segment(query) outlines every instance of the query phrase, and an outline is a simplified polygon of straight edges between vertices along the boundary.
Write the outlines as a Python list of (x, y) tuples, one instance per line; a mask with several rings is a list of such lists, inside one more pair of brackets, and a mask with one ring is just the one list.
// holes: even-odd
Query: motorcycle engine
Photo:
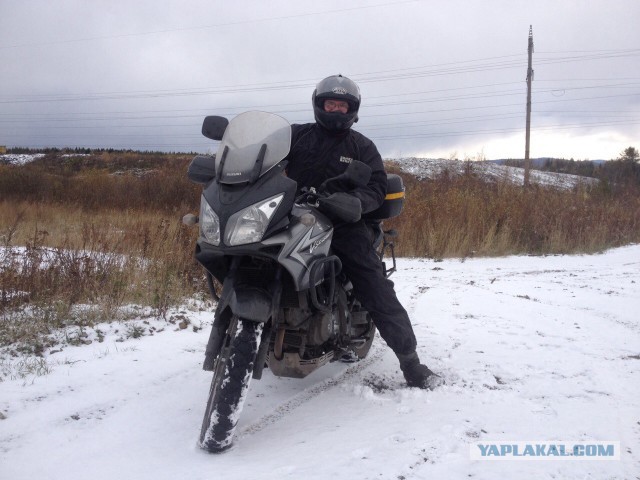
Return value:
[(317, 312), (310, 318), (309, 325), (307, 332), (307, 343), (311, 345), (321, 345), (337, 334), (339, 330), (339, 321), (334, 310), (333, 312), (327, 313)]

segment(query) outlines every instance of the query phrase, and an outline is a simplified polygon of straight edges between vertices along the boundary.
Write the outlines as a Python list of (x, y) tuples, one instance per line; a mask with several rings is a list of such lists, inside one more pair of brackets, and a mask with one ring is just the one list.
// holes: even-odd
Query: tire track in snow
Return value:
[(373, 352), (370, 355), (351, 366), (341, 373), (334, 377), (325, 380), (301, 392), (277, 407), (270, 413), (264, 416), (255, 422), (245, 427), (237, 436), (238, 440), (257, 433), (279, 421), (283, 417), (304, 404), (328, 390), (336, 387), (357, 376), (364, 370), (373, 364), (381, 360), (386, 352), (387, 346), (374, 343), (372, 347)]

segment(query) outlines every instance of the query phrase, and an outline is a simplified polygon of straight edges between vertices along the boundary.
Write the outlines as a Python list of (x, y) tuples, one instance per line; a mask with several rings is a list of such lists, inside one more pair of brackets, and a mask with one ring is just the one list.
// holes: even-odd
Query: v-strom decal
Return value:
[(332, 232), (324, 232), (311, 239), (313, 229), (309, 229), (307, 232), (297, 245), (295, 249), (291, 252), (290, 257), (302, 264), (305, 268), (309, 269), (308, 261), (301, 255), (312, 255), (315, 250), (327, 240), (331, 237)]
[(310, 254), (330, 237), (330, 233), (327, 233), (326, 235), (319, 239), (312, 242), (309, 248), (309, 252)]

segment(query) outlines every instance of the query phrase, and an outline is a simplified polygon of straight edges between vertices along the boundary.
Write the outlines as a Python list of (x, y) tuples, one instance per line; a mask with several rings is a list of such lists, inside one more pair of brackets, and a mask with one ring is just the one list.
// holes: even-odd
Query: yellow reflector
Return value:
[(385, 200), (392, 200), (402, 198), (404, 197), (404, 192), (398, 192), (396, 193), (392, 193), (388, 194), (385, 196)]

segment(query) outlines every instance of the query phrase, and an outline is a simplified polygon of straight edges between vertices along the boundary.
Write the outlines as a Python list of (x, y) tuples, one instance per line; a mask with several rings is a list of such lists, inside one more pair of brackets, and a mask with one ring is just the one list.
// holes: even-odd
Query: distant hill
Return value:
[[(531, 159), (531, 169), (547, 172), (562, 173), (590, 177), (601, 177), (603, 167), (610, 167), (614, 162), (603, 160), (578, 160), (548, 157), (537, 158)], [(498, 159), (490, 162), (500, 165), (506, 165), (520, 168), (524, 168), (524, 159)]]
[[(472, 173), (489, 181), (500, 181), (504, 180), (520, 184), (524, 182), (524, 168), (498, 163), (501, 161), (474, 161), (468, 162), (459, 160), (413, 158), (387, 159), (385, 161), (403, 171), (414, 175), (419, 179), (434, 179), (446, 172), (453, 175), (461, 175), (470, 169)], [(596, 184), (599, 180), (593, 177), (564, 173), (542, 171), (532, 168), (530, 179), (531, 183), (565, 189), (570, 189), (579, 184)]]
[[(532, 168), (539, 168), (543, 167), (547, 164), (555, 162), (581, 162), (592, 163), (596, 165), (599, 165), (607, 161), (599, 159), (595, 160), (578, 160), (578, 161), (569, 159), (550, 157), (541, 157), (539, 158), (534, 158), (530, 159)], [(516, 164), (520, 164), (520, 166), (524, 167), (524, 159), (497, 159), (495, 160), (487, 160), (487, 162), (496, 163), (501, 165), (508, 164), (516, 167)]]

